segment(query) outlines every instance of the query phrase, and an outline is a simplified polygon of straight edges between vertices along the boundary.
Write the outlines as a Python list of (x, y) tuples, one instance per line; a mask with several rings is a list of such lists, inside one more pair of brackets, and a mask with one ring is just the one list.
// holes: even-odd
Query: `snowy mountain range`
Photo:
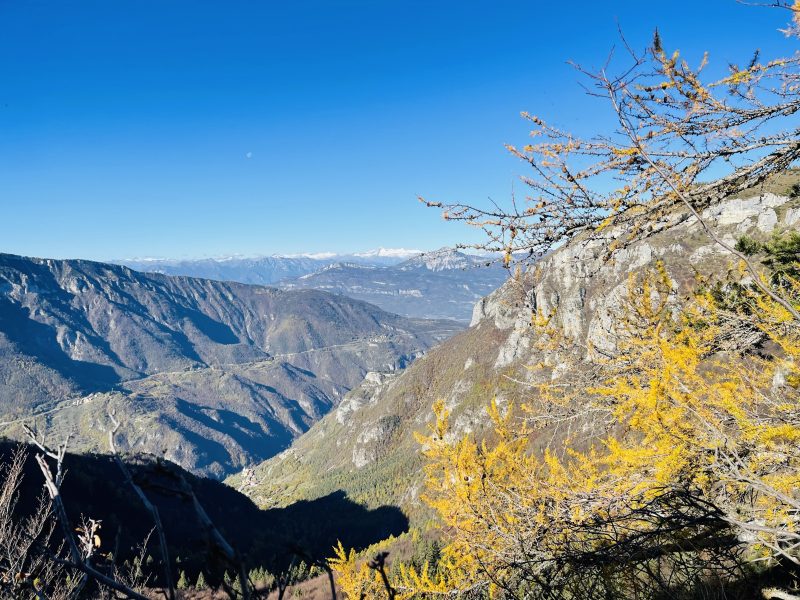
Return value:
[(110, 263), (126, 266), (137, 271), (170, 275), (178, 275), (261, 285), (271, 285), (288, 278), (292, 278), (315, 272), (333, 264), (344, 262), (382, 266), (392, 265), (422, 254), (422, 251), (410, 249), (379, 248), (372, 250), (349, 254), (339, 254), (331, 252), (306, 253), (264, 256), (247, 256), (235, 255), (209, 258), (187, 259), (153, 258), (140, 258), (109, 260)]
[(286, 289), (310, 288), (329, 292), (368, 302), (388, 311), (409, 317), (447, 319), (468, 323), (471, 317), (475, 303), (504, 283), (508, 276), (505, 269), (483, 257), (464, 254), (450, 249), (443, 249), (416, 256), (395, 265), (379, 266), (348, 262), (336, 263), (316, 272), (278, 282), (277, 286)]
[(318, 289), (369, 302), (385, 310), (409, 317), (424, 318), (447, 318), (466, 323), (470, 320), (474, 303), (501, 285), (507, 276), (505, 270), (486, 257), (466, 254), (447, 248), (429, 252), (407, 249), (378, 248), (374, 250), (349, 254), (323, 253), (246, 257), (237, 256), (191, 260), (145, 259), (113, 261), (138, 271), (280, 287), (284, 289), (310, 288)]

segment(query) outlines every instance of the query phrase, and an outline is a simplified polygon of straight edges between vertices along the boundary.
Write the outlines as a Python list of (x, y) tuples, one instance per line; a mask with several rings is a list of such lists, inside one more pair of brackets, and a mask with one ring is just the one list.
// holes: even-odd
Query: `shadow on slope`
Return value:
[[(0, 329), (11, 343), (21, 352), (31, 357), (35, 357), (39, 362), (55, 371), (66, 380), (74, 382), (84, 393), (107, 388), (120, 381), (120, 376), (112, 366), (85, 361), (76, 360), (70, 357), (57, 341), (55, 329), (31, 318), (28, 310), (0, 298)], [(92, 339), (93, 342), (103, 346), (107, 353), (113, 355), (107, 343), (101, 340)]]
[[(210, 550), (206, 534), (199, 525), (190, 499), (179, 492), (182, 479), (189, 484), (212, 520), (228, 541), (240, 554), (248, 569), (263, 566), (274, 573), (286, 569), (298, 550), (311, 559), (323, 559), (332, 555), (332, 548), (340, 539), (346, 547), (360, 548), (408, 530), (408, 519), (398, 508), (385, 506), (371, 510), (348, 499), (343, 491), (338, 491), (316, 500), (299, 502), (283, 509), (260, 510), (246, 496), (218, 481), (194, 476), (171, 463), (151, 457), (125, 457), (134, 478), (159, 510), (170, 550), (171, 561), (193, 578), (202, 569), (209, 583), (218, 583), (227, 567), (217, 553)], [(133, 559), (135, 550), (153, 526), (152, 520), (109, 455), (68, 455), (63, 463), (66, 473), (62, 491), (72, 525), (76, 524), (82, 515), (102, 520), (100, 553), (111, 552), (118, 563)], [(18, 510), (23, 513), (32, 510), (42, 489), (43, 478), (34, 459), (36, 448), (28, 447)], [(6, 463), (17, 444), (4, 441), (0, 443), (0, 463)], [(151, 536), (148, 554), (158, 562), (159, 552), (155, 536)], [(154, 566), (154, 576), (161, 576)]]
[[(175, 402), (178, 413), (202, 425), (208, 430), (230, 438), (241, 448), (252, 454), (256, 460), (262, 460), (275, 455), (289, 446), (293, 438), (291, 430), (279, 421), (265, 416), (268, 424), (263, 425), (231, 410), (216, 407), (199, 405), (177, 398)], [(198, 469), (216, 462), (220, 464), (230, 464), (230, 453), (235, 452), (220, 443), (189, 430), (176, 419), (168, 419), (173, 429), (181, 431), (186, 438), (192, 440), (203, 453), (208, 455), (206, 461), (197, 464)], [(300, 412), (299, 407), (295, 411)], [(231, 469), (235, 468), (232, 464)]]
[(240, 340), (229, 326), (206, 315), (200, 311), (188, 308), (183, 308), (182, 313), (177, 316), (187, 319), (204, 335), (212, 341), (218, 344), (226, 345), (239, 344)]

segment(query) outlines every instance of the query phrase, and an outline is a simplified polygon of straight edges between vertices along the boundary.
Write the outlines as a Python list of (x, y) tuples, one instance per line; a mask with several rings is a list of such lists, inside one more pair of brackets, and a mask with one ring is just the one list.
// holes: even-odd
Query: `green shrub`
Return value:
[(738, 239), (735, 246), (736, 250), (747, 256), (751, 256), (761, 251), (762, 247), (762, 244), (756, 240), (746, 235)]
[(771, 274), (770, 279), (772, 284), (778, 287), (787, 288), (792, 285), (790, 281), (800, 279), (800, 233), (793, 231), (780, 236), (776, 235), (763, 246), (766, 257), (762, 263), (769, 268)]

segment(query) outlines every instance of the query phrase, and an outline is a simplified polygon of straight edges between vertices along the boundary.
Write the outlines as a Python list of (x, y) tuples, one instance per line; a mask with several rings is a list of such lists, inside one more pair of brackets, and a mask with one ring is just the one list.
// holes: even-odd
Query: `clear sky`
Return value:
[(581, 94), (578, 75), (565, 63), (568, 59), (599, 66), (617, 39), (617, 23), (634, 46), (645, 45), (658, 25), (667, 49), (679, 48), (695, 60), (710, 49), (712, 68), (721, 69), (730, 61), (746, 62), (757, 46), (767, 55), (794, 51), (794, 43), (775, 31), (789, 19), (785, 11), (742, 6), (733, 0), (564, 2), (485, 0), (234, 1), (125, 0), (72, 1), (0, 0), (0, 251), (38, 256), (91, 258), (178, 257), (360, 250), (380, 246), (431, 249), (469, 238), (470, 232), (417, 203), (416, 195), (443, 201), (506, 201), (525, 165), (506, 153), (503, 143), (525, 144), (528, 128), (518, 114), (525, 109), (582, 134), (608, 126), (604, 105)]

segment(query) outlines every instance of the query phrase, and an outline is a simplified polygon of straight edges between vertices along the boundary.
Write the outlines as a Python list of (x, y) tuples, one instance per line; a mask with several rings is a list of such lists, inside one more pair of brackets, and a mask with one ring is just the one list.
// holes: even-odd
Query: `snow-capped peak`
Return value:
[(332, 252), (317, 252), (315, 253), (301, 253), (297, 254), (275, 255), (276, 257), (289, 258), (305, 258), (317, 260), (325, 260), (334, 258), (340, 255), (336, 253)]
[(380, 248), (358, 253), (354, 253), (354, 256), (365, 258), (376, 257), (399, 258), (409, 258), (421, 255), (423, 251), (414, 249), (396, 248), (386, 248), (380, 247)]
[(462, 269), (475, 266), (480, 260), (459, 252), (451, 248), (441, 248), (441, 249), (425, 253), (405, 261), (400, 268), (407, 269), (413, 269), (424, 268), (431, 271), (440, 271), (458, 269)]

